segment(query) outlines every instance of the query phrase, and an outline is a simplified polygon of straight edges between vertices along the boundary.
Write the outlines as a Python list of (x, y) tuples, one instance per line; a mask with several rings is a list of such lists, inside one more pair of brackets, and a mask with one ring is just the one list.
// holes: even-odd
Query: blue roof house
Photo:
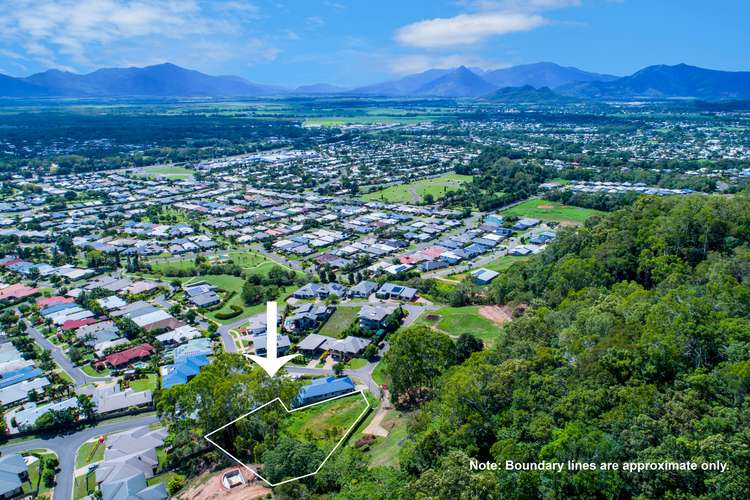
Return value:
[(26, 366), (26, 367), (16, 370), (8, 372), (0, 376), (0, 389), (2, 389), (43, 375), (43, 371), (33, 366)]
[(305, 406), (310, 404), (353, 392), (355, 391), (355, 385), (348, 376), (338, 378), (330, 376), (325, 378), (315, 379), (307, 385), (301, 388), (294, 402), (295, 407)]
[(187, 357), (174, 364), (165, 366), (162, 371), (162, 388), (167, 389), (177, 385), (185, 384), (193, 377), (199, 373), (201, 367), (210, 363), (206, 355), (198, 355), (197, 356)]

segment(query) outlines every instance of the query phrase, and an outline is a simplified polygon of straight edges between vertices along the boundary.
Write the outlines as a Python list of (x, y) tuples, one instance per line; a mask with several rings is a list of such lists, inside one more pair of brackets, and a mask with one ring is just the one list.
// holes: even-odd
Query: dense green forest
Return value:
[[(474, 354), (462, 364), (454, 364), (451, 352), (432, 343), (429, 370), (418, 366), (423, 377), (399, 378), (399, 370), (392, 370), (397, 388), (416, 391), (423, 401), (401, 455), (400, 470), (372, 470), (367, 484), (344, 485), (340, 498), (659, 498), (746, 498), (750, 487), (750, 415), (746, 395), (750, 381), (750, 200), (695, 196), (679, 198), (647, 198), (581, 228), (568, 230), (545, 252), (503, 274), (492, 291), (498, 303), (529, 303), (526, 314), (506, 325), (504, 340), (493, 349)], [(552, 462), (725, 462), (726, 472), (630, 472), (607, 470), (564, 472), (469, 471), (469, 457), (485, 461)], [(418, 328), (398, 333), (393, 344), (435, 340)], [(388, 353), (395, 360), (400, 347)], [(413, 338), (410, 342), (398, 341), (401, 336)]]

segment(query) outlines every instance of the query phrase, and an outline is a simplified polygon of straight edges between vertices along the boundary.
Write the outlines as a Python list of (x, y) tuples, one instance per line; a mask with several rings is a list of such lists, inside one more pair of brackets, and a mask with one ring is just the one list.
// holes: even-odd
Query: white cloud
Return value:
[(269, 41), (249, 32), (243, 21), (256, 15), (257, 7), (248, 1), (202, 2), (195, 0), (2, 0), (3, 14), (0, 18), (0, 42), (7, 41), (7, 45), (22, 49), (28, 59), (46, 67), (89, 69), (102, 65), (111, 66), (119, 61), (130, 60), (158, 61), (187, 59), (191, 67), (210, 65), (217, 61), (238, 58), (249, 63), (276, 59), (279, 52)]
[(488, 11), (535, 12), (577, 6), (581, 5), (581, 0), (457, 0), (457, 4), (468, 9)]
[(396, 40), (403, 45), (421, 48), (439, 48), (475, 44), (486, 38), (493, 36), (526, 31), (542, 26), (547, 22), (544, 18), (538, 15), (522, 13), (502, 12), (488, 12), (473, 14), (463, 14), (450, 18), (438, 18), (417, 22), (400, 28), (396, 33)]
[(464, 66), (491, 70), (503, 68), (509, 66), (509, 64), (502, 62), (490, 60), (472, 55), (460, 54), (452, 54), (443, 56), (421, 55), (410, 55), (398, 57), (389, 60), (389, 70), (393, 73), (401, 75), (418, 73), (431, 69), (449, 69)]

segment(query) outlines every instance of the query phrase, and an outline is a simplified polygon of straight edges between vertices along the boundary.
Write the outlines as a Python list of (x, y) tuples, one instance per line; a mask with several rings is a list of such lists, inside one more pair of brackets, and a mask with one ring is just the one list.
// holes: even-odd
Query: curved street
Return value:
[(111, 423), (102, 422), (95, 426), (85, 428), (76, 432), (26, 440), (18, 443), (0, 446), (0, 451), (2, 455), (33, 449), (42, 448), (50, 449), (57, 454), (60, 464), (60, 469), (56, 476), (56, 485), (54, 491), (54, 500), (71, 500), (73, 491), (73, 479), (77, 452), (79, 447), (89, 440), (101, 435), (115, 432), (119, 432), (159, 422), (154, 414)]

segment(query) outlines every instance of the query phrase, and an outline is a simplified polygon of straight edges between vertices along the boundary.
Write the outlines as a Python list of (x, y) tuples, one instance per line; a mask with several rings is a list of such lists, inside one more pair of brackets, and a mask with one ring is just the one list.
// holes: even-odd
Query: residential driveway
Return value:
[(0, 447), (0, 451), (2, 455), (38, 448), (46, 448), (55, 452), (58, 456), (60, 464), (60, 471), (57, 475), (54, 493), (54, 500), (71, 500), (73, 488), (73, 477), (77, 450), (85, 442), (100, 435), (123, 431), (145, 425), (149, 425), (158, 422), (158, 417), (152, 416), (134, 417), (128, 420), (109, 424), (104, 422), (95, 427), (90, 427), (76, 432), (48, 437), (28, 440), (20, 443)]

